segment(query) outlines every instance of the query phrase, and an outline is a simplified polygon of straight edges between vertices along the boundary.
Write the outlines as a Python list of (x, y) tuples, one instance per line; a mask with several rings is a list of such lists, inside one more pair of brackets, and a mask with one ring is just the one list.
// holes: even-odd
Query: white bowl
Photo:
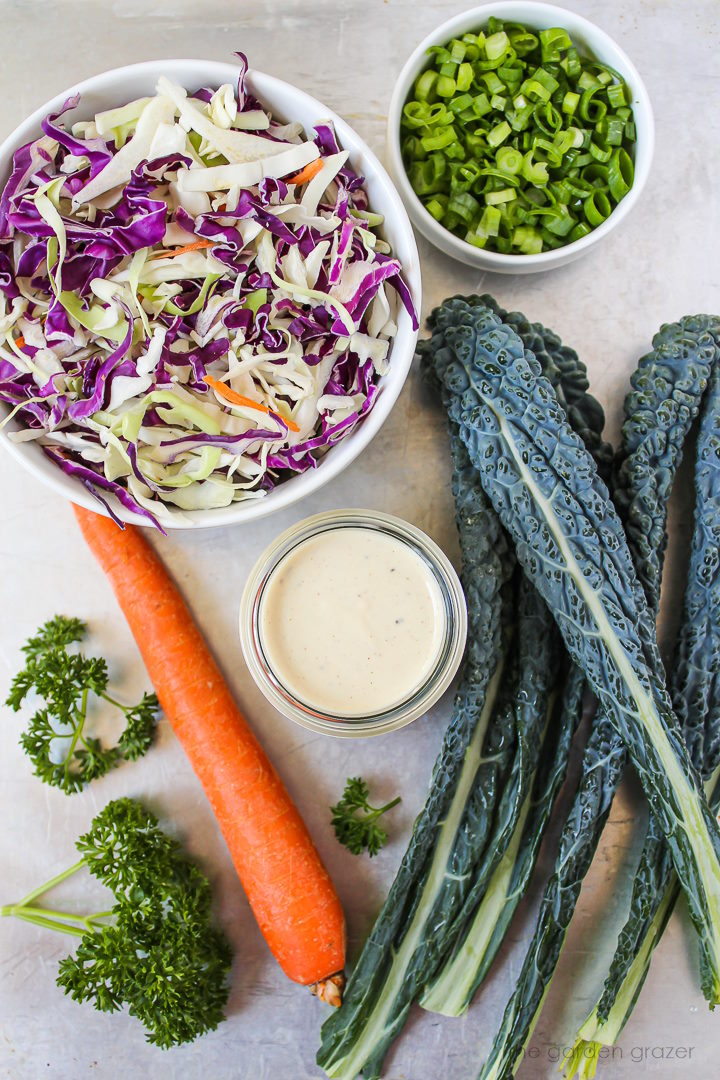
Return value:
[[(391, 345), (389, 373), (379, 381), (382, 389), (371, 412), (348, 437), (330, 449), (317, 468), (291, 477), (261, 499), (235, 503), (225, 508), (184, 512), (175, 520), (163, 523), (166, 528), (202, 528), (228, 525), (257, 519), (288, 506), (319, 489), (351, 463), (369, 443), (388, 416), (406, 380), (414, 354), (417, 332), (412, 327), (410, 318), (404, 308), (399, 313), (397, 334)], [(341, 146), (350, 151), (350, 163), (365, 179), (371, 207), (385, 217), (384, 234), (400, 261), (419, 316), (421, 299), (420, 265), (414, 235), (403, 204), (389, 177), (371, 150), (346, 122), (314, 98), (291, 85), (262, 72), (250, 71), (246, 79), (251, 92), (281, 119), (300, 121), (309, 131), (318, 120), (332, 120)], [(57, 95), (30, 115), (0, 146), (0, 188), (10, 175), (13, 151), (41, 134), (40, 121), (50, 112), (57, 112), (70, 94), (80, 92), (82, 102), (74, 115), (80, 120), (138, 97), (154, 94), (158, 77), (162, 74), (190, 89), (236, 82), (239, 73), (237, 65), (205, 60), (156, 60), (118, 68), (90, 78)], [(104, 512), (102, 506), (77, 479), (61, 472), (34, 443), (13, 443), (8, 437), (9, 430), (18, 430), (22, 425), (12, 420), (0, 433), (0, 441), (28, 471), (68, 499), (93, 511)], [(124, 509), (113, 496), (106, 497), (120, 520), (146, 526), (147, 520)]]
[[(387, 133), (387, 154), (388, 166), (414, 224), (423, 235), (443, 252), (471, 266), (503, 274), (528, 274), (565, 265), (579, 257), (600, 241), (626, 217), (639, 198), (650, 171), (654, 145), (654, 120), (648, 93), (636, 68), (622, 49), (601, 29), (578, 14), (557, 6), (525, 0), (510, 0), (486, 4), (458, 14), (438, 27), (419, 44), (403, 67), (394, 89), (389, 110)], [(427, 49), (433, 45), (444, 44), (452, 38), (482, 28), (491, 17), (522, 23), (532, 28), (564, 27), (575, 43), (586, 48), (600, 61), (615, 69), (622, 75), (633, 95), (632, 105), (637, 134), (634, 158), (634, 181), (631, 189), (603, 223), (586, 236), (563, 247), (532, 255), (497, 253), (474, 247), (446, 229), (431, 216), (413, 190), (403, 164), (400, 141), (400, 125), (402, 110), (414, 80), (427, 65)]]

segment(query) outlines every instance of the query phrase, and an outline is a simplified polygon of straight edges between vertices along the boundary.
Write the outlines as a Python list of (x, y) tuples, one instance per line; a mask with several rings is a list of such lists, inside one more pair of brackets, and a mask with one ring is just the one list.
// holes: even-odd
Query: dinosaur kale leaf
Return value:
[[(669, 687), (693, 763), (700, 770), (711, 807), (717, 813), (720, 800), (717, 772), (720, 761), (720, 567), (717, 556), (720, 526), (720, 319), (697, 315), (664, 327), (654, 340), (654, 350), (640, 361), (625, 403), (626, 419), (623, 431), (623, 456), (619, 474), (626, 481), (620, 503), (630, 541), (642, 552), (643, 564), (650, 568), (651, 597), (658, 597), (657, 582), (667, 541), (665, 525), (666, 504), (674, 469), (666, 466), (677, 459), (693, 419), (702, 412), (696, 450), (694, 527), (681, 627), (670, 672)], [(653, 951), (666, 926), (680, 891), (669, 851), (658, 823), (651, 815), (634, 880), (628, 917), (621, 931), (600, 998), (578, 1032), (577, 1042), (568, 1056), (566, 1076), (593, 1077), (602, 1046), (614, 1043), (631, 1013), (647, 976)], [(712, 985), (707, 957), (703, 955), (703, 982)]]
[[(411, 843), (392, 889), (352, 975), (342, 1008), (325, 1023), (318, 1061), (331, 1076), (351, 1078), (361, 1071), (366, 1078), (379, 1076), (386, 1049), (401, 1030), (413, 1001), (451, 951), (453, 944), (505, 868), (503, 858), (516, 836), (516, 827), (531, 791), (539, 797), (530, 814), (538, 832), (530, 839), (523, 835), (522, 854), (512, 873), (513, 888), (525, 889), (553, 799), (563, 775), (582, 696), (582, 680), (573, 675), (575, 692), (563, 696), (560, 715), (553, 709), (552, 731), (547, 731), (551, 696), (566, 671), (558, 634), (546, 606), (514, 569), (498, 519), (487, 503), (456, 426), (450, 423), (450, 442), (454, 468), (453, 482), (470, 620), (468, 659), (452, 717), (435, 770), (429, 800), (416, 823)], [(541, 362), (573, 402), (574, 421), (597, 453), (607, 461), (607, 448), (601, 449), (602, 409), (588, 394), (584, 369), (572, 350), (565, 349), (554, 335), (536, 326), (528, 332), (545, 343)], [(503, 936), (500, 929), (489, 950), (496, 950)]]
[(489, 311), (480, 316), (468, 308), (465, 320), (442, 329), (443, 308), (436, 315), (436, 329), (441, 330), (442, 346), (433, 353), (438, 377), (453, 391), (451, 418), (456, 422), (487, 493), (515, 542), (519, 559), (556, 618), (571, 657), (582, 667), (603, 709), (626, 744), (670, 849), (713, 975), (709, 993), (714, 1001), (720, 996), (720, 833), (692, 766), (665, 685), (655, 637), (654, 620), (637, 577), (622, 527), (590, 455), (570, 427), (551, 387), (515, 332)]

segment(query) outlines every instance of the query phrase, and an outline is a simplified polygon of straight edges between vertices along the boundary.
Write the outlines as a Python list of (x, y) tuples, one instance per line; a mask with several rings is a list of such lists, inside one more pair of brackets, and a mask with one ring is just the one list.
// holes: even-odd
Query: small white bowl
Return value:
[[(527, 274), (562, 266), (579, 257), (600, 241), (625, 218), (638, 200), (649, 174), (654, 150), (654, 121), (649, 96), (638, 71), (623, 50), (600, 28), (578, 14), (557, 6), (525, 0), (511, 0), (486, 4), (456, 15), (437, 28), (418, 45), (404, 66), (395, 85), (389, 110), (386, 144), (388, 166), (415, 226), (425, 237), (446, 254), (476, 268), (507, 274)], [(559, 248), (533, 255), (497, 253), (474, 247), (446, 229), (432, 217), (413, 190), (406, 172), (401, 154), (400, 127), (402, 110), (415, 79), (428, 64), (427, 49), (433, 45), (442, 45), (454, 37), (483, 28), (490, 17), (521, 23), (536, 29), (561, 27), (566, 29), (575, 43), (588, 49), (596, 58), (619, 72), (632, 92), (632, 103), (637, 135), (634, 158), (634, 181), (630, 190), (604, 222), (585, 237)]]
[[(316, 468), (289, 478), (261, 499), (234, 503), (224, 508), (183, 512), (170, 522), (162, 521), (165, 528), (201, 528), (223, 526), (258, 519), (290, 505), (313, 493), (347, 467), (373, 439), (392, 409), (408, 376), (418, 336), (404, 307), (398, 315), (398, 332), (391, 345), (389, 373), (378, 383), (382, 389), (371, 412), (349, 436), (331, 448)], [(308, 131), (320, 120), (332, 120), (340, 145), (350, 151), (350, 163), (359, 174), (364, 175), (371, 208), (385, 216), (384, 234), (403, 267), (403, 271), (419, 316), (421, 303), (421, 276), (416, 242), (405, 208), (385, 169), (367, 145), (345, 121), (313, 97), (283, 81), (258, 71), (247, 72), (248, 89), (276, 116), (301, 122)], [(115, 69), (82, 81), (36, 109), (0, 146), (0, 189), (10, 175), (14, 150), (41, 134), (40, 121), (50, 112), (57, 112), (72, 93), (81, 93), (81, 102), (73, 118), (83, 119), (136, 98), (154, 94), (158, 78), (163, 75), (190, 89), (237, 82), (239, 68), (234, 64), (195, 59), (150, 61)], [(64, 474), (34, 443), (13, 443), (7, 434), (22, 427), (15, 419), (0, 431), (0, 442), (27, 470), (66, 498), (92, 511), (105, 512), (99, 503), (76, 478)], [(112, 495), (106, 499), (120, 520), (147, 527), (149, 521), (124, 509)], [(6, 410), (0, 406), (0, 418)]]

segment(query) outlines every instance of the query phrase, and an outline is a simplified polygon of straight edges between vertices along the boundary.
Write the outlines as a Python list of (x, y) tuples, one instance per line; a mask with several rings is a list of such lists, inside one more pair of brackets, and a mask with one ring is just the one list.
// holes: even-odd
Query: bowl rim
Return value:
[[(380, 380), (381, 390), (371, 411), (347, 438), (334, 445), (316, 468), (292, 477), (262, 498), (235, 502), (226, 507), (204, 510), (174, 511), (172, 520), (160, 519), (163, 529), (176, 530), (220, 527), (254, 521), (281, 510), (316, 492), (351, 464), (373, 440), (392, 410), (404, 386), (412, 364), (418, 333), (408, 320), (404, 335), (407, 343), (404, 355), (398, 354), (392, 363), (396, 339), (391, 344), (389, 373)], [(319, 119), (332, 121), (341, 145), (350, 149), (351, 158), (361, 156), (365, 178), (377, 182), (382, 190), (386, 218), (390, 218), (408, 254), (403, 261), (403, 274), (420, 319), (422, 296), (420, 262), (416, 241), (406, 208), (392, 180), (377, 155), (349, 123), (313, 95), (273, 75), (250, 68), (245, 78), (259, 100), (275, 93), (292, 97)], [(47, 113), (58, 110), (69, 96), (103, 91), (110, 84), (150, 74), (169, 74), (183, 84), (236, 82), (240, 70), (231, 62), (198, 58), (159, 58), (105, 70), (73, 84), (36, 108), (0, 142), (0, 182), (5, 183), (15, 150), (34, 137)], [(108, 511), (77, 478), (64, 474), (52, 462), (25, 450), (26, 444), (11, 441), (8, 427), (1, 427), (0, 443), (27, 471), (62, 496), (87, 509), (109, 516)], [(147, 519), (124, 508), (111, 493), (106, 494), (114, 514), (124, 523), (153, 527)], [(403, 308), (398, 315), (404, 324), (407, 314)]]
[[(533, 0), (493, 0), (461, 12), (435, 27), (415, 48), (405, 62), (395, 83), (388, 112), (387, 141), (388, 166), (413, 222), (426, 238), (445, 252), (465, 262), (491, 271), (514, 272), (549, 269), (578, 256), (600, 241), (625, 218), (637, 202), (649, 176), (655, 145), (654, 115), (647, 88), (635, 65), (619, 44), (595, 23), (580, 14), (557, 5)], [(479, 23), (493, 16), (517, 19), (531, 25), (535, 15), (528, 15), (528, 10), (537, 11), (537, 20), (556, 19), (555, 25), (567, 26), (571, 33), (580, 31), (588, 42), (598, 43), (613, 56), (612, 66), (620, 70), (633, 91), (633, 108), (639, 137), (636, 144), (634, 180), (629, 192), (617, 205), (606, 220), (586, 236), (555, 249), (537, 254), (506, 254), (476, 248), (451, 232), (434, 219), (412, 188), (403, 163), (400, 147), (400, 117), (410, 85), (425, 63), (427, 48), (452, 37), (461, 30), (467, 32), (467, 24)]]

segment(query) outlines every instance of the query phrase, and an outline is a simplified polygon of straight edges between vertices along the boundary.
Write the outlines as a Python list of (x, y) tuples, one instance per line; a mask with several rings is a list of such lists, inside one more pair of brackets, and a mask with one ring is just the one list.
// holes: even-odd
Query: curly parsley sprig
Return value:
[[(77, 1002), (90, 1001), (98, 1011), (114, 1012), (124, 1006), (145, 1025), (148, 1041), (164, 1048), (193, 1040), (222, 1022), (229, 989), (227, 979), (232, 954), (224, 935), (212, 923), (210, 885), (201, 870), (187, 859), (178, 842), (160, 828), (155, 817), (136, 801), (126, 798), (110, 802), (93, 820), (88, 831), (75, 842), (81, 859), (15, 904), (0, 907), (0, 916), (9, 916), (80, 938), (76, 954), (60, 961), (57, 984)], [(87, 915), (55, 910), (38, 904), (38, 897), (84, 868), (112, 892), (107, 909)]]
[(360, 854), (366, 849), (370, 858), (377, 854), (387, 841), (387, 831), (378, 823), (378, 819), (402, 800), (399, 796), (379, 808), (373, 807), (368, 803), (369, 787), (361, 777), (352, 777), (347, 780), (342, 797), (336, 805), (331, 807), (332, 823), (337, 839), (354, 854)]
[[(153, 740), (157, 718), (158, 702), (156, 695), (146, 693), (137, 705), (125, 706), (107, 693), (108, 675), (106, 660), (98, 657), (87, 657), (80, 652), (68, 652), (68, 647), (82, 640), (87, 630), (86, 624), (80, 619), (58, 615), (45, 623), (25, 644), (26, 667), (15, 676), (5, 703), (17, 712), (31, 691), (44, 701), (44, 706), (35, 712), (21, 738), (21, 744), (34, 766), (34, 772), (41, 780), (70, 794), (79, 790), (92, 780), (103, 775), (124, 760), (135, 760), (148, 750)], [(115, 745), (105, 746), (87, 731), (88, 709), (91, 694), (124, 713), (125, 726)]]

